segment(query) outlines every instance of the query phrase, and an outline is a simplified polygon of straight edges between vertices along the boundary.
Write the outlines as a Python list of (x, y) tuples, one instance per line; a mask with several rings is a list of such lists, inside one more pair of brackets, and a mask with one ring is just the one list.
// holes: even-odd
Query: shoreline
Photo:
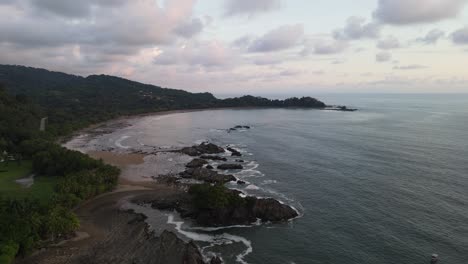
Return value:
[[(176, 196), (181, 197), (184, 192), (183, 188), (184, 184), (179, 185), (182, 187), (171, 186), (164, 182), (158, 183), (153, 177), (149, 178), (137, 180), (125, 177), (125, 171), (133, 166), (141, 165), (145, 163), (147, 158), (151, 156), (155, 157), (161, 154), (136, 152), (119, 153), (112, 150), (107, 151), (91, 150), (84, 151), (83, 149), (79, 150), (96, 159), (101, 159), (106, 163), (122, 168), (122, 172), (119, 176), (119, 186), (112, 192), (103, 194), (83, 203), (74, 210), (78, 217), (81, 223), (81, 227), (76, 231), (76, 236), (69, 240), (63, 242), (59, 245), (54, 245), (37, 253), (47, 261), (42, 262), (35, 257), (33, 262), (17, 262), (20, 263), (49, 263), (49, 259), (58, 257), (56, 247), (58, 247), (63, 254), (67, 254), (78, 248), (80, 252), (88, 252), (94, 245), (103, 243), (110, 234), (109, 229), (106, 223), (112, 224), (117, 218), (123, 221), (119, 217), (122, 213), (120, 206), (125, 202), (134, 201), (151, 200), (155, 201)], [(148, 116), (159, 116), (191, 112), (230, 109), (259, 109), (259, 107), (250, 108), (236, 108), (198, 109), (167, 111), (128, 116), (123, 116), (115, 119), (90, 126), (74, 133), (74, 135), (61, 145), (73, 149), (73, 145), (67, 146), (72, 140), (87, 135), (93, 137), (112, 132), (130, 124), (130, 120)], [(300, 212), (295, 208), (290, 206), (298, 215), (288, 221), (295, 219), (301, 216)], [(105, 210), (107, 214), (94, 214), (94, 210)], [(169, 163), (163, 159), (155, 160), (153, 159), (148, 162), (156, 162)], [(121, 239), (128, 240), (132, 240), (132, 237), (122, 237)], [(144, 222), (145, 229), (149, 228), (148, 224)], [(135, 216), (136, 213), (126, 213)], [(173, 153), (177, 155), (184, 155), (180, 153)], [(188, 160), (183, 163), (187, 164)]]
[[(80, 129), (68, 135), (58, 139), (57, 142), (62, 145), (74, 138), (87, 132), (91, 131), (107, 124), (118, 124), (132, 119), (137, 118), (152, 116), (162, 116), (174, 114), (185, 113), (197, 112), (217, 110), (247, 110), (270, 109), (296, 109), (319, 110), (323, 111), (326, 110), (333, 110), (335, 109), (328, 109), (328, 107), (335, 107), (326, 105), (328, 106), (321, 108), (299, 107), (282, 107), (260, 106), (250, 106), (228, 107), (201, 108), (189, 109), (167, 110), (151, 112), (137, 114), (127, 115), (123, 115), (104, 121), (96, 123)], [(336, 111), (341, 111), (343, 110), (334, 110)]]

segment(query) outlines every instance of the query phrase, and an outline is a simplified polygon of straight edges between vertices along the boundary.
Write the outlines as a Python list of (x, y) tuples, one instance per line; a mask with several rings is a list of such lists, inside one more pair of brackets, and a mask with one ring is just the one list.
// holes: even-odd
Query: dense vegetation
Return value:
[(169, 89), (140, 83), (116, 77), (103, 75), (92, 75), (85, 78), (83, 77), (33, 68), (20, 66), (0, 65), (0, 82), (5, 84), (9, 93), (22, 96), (25, 94), (43, 107), (44, 115), (49, 117), (48, 132), (58, 135), (64, 135), (78, 128), (118, 116), (168, 110), (208, 108), (221, 107), (297, 107), (322, 108), (327, 105), (311, 97), (293, 98), (285, 100), (272, 100), (260, 97), (248, 96), (219, 100), (209, 93), (191, 93), (181, 90)]
[(244, 199), (243, 199), (236, 193), (230, 190), (223, 185), (217, 184), (218, 185), (204, 184), (198, 184), (190, 187), (189, 194), (193, 196), (194, 205), (199, 209), (219, 209), (224, 208), (235, 207), (244, 203)]
[[(0, 179), (5, 180), (11, 180), (10, 169), (12, 174), (18, 171), (23, 173), (27, 170), (31, 170), (41, 179), (54, 179), (48, 182), (55, 183), (49, 199), (40, 201), (36, 196), (27, 198), (15, 196), (15, 191), (5, 192), (0, 192), (0, 263), (11, 263), (16, 256), (29, 254), (37, 246), (67, 235), (79, 226), (79, 222), (71, 210), (82, 201), (111, 190), (116, 186), (119, 170), (78, 152), (68, 150), (54, 143), (54, 134), (39, 131), (39, 122), (44, 110), (24, 95), (9, 96), (4, 90), (0, 88), (0, 151), (1, 155), (0, 160), (6, 160), (0, 163)], [(9, 188), (15, 182), (9, 182), (4, 188)]]

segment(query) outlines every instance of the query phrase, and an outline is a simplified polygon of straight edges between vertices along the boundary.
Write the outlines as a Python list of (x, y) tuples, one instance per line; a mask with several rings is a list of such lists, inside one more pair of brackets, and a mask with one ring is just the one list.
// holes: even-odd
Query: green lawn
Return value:
[(56, 178), (38, 177), (34, 177), (34, 183), (30, 188), (26, 188), (19, 184), (14, 181), (24, 177), (30, 176), (32, 170), (32, 166), (31, 161), (23, 161), (21, 165), (16, 162), (10, 162), (7, 167), (5, 163), (0, 163), (0, 195), (5, 197), (18, 198), (36, 198), (42, 201), (47, 201), (51, 197), (56, 182)]

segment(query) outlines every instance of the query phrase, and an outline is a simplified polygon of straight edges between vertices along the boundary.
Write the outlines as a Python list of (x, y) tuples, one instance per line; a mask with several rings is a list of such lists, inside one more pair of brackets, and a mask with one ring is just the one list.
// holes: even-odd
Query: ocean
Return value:
[[(351, 95), (330, 94), (317, 97), (329, 104), (338, 104), (359, 108), (358, 112), (344, 112), (296, 109), (249, 109), (213, 110), (157, 116), (140, 117), (131, 125), (99, 138), (101, 142), (119, 148), (146, 146), (170, 147), (192, 145), (206, 140), (223, 146), (230, 145), (240, 149), (247, 164), (245, 170), (235, 173), (236, 177), (249, 183), (245, 186), (227, 184), (250, 195), (275, 198), (296, 208), (302, 216), (287, 223), (254, 225), (250, 227), (230, 227), (219, 229), (199, 228), (171, 213), (150, 212), (150, 208), (139, 208), (150, 216), (148, 220), (154, 228), (171, 227), (186, 239), (195, 239), (205, 254), (220, 254), (227, 263), (258, 263), (279, 264), (288, 263), (379, 264), (408, 264), (429, 263), (432, 253), (438, 253), (441, 264), (468, 264), (468, 95), (373, 95), (359, 94)], [(227, 133), (226, 129), (238, 125), (248, 125), (252, 128)]]

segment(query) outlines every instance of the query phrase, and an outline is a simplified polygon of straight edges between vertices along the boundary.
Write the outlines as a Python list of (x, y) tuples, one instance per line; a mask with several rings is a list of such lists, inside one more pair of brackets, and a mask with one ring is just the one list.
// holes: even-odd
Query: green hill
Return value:
[(293, 98), (285, 100), (271, 100), (259, 97), (249, 96), (221, 100), (208, 93), (192, 93), (181, 90), (162, 88), (157, 86), (140, 83), (113, 76), (101, 75), (93, 75), (84, 77), (23, 66), (0, 65), (0, 82), (5, 86), (8, 93), (15, 95), (25, 95), (43, 108), (44, 112), (49, 118), (50, 128), (57, 134), (65, 134), (73, 130), (89, 124), (98, 122), (122, 115), (136, 114), (168, 110), (190, 109), (224, 107), (298, 107), (321, 108), (325, 107), (324, 103), (310, 97), (300, 98)]

